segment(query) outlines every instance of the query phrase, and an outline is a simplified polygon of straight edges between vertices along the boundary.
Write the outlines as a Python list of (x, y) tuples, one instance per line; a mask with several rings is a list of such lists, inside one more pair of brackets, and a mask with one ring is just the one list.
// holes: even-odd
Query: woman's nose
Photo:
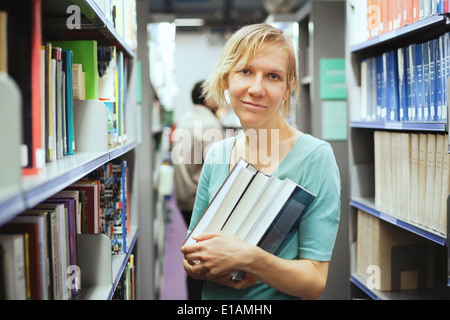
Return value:
[(265, 93), (265, 89), (264, 89), (262, 76), (257, 75), (252, 79), (252, 83), (250, 84), (249, 91), (250, 94), (256, 96), (263, 96)]

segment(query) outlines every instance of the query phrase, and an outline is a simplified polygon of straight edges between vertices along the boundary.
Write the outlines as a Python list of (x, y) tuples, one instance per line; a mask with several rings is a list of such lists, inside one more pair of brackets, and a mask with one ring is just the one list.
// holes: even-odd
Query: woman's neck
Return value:
[(238, 157), (242, 157), (254, 165), (260, 170), (270, 174), (279, 164), (289, 152), (297, 139), (302, 133), (290, 126), (284, 119), (277, 128), (270, 129), (266, 128), (243, 128), (244, 133), (238, 140), (235, 147), (235, 151)]

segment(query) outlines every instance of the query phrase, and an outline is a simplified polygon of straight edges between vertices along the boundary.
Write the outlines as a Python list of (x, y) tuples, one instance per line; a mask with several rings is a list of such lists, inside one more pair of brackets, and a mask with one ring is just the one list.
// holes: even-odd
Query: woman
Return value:
[[(214, 72), (205, 83), (204, 90), (207, 99), (211, 99), (219, 105), (224, 105), (228, 101), (239, 119), (244, 133), (240, 136), (229, 138), (213, 145), (208, 152), (199, 182), (193, 214), (188, 232), (190, 232), (230, 171), (237, 159), (242, 157), (266, 174), (274, 175), (282, 179), (288, 177), (318, 196), (303, 217), (295, 235), (276, 256), (225, 232), (196, 234), (197, 243), (183, 246), (185, 271), (192, 277), (206, 280), (203, 292), (203, 299), (317, 299), (325, 288), (330, 260), (338, 228), (340, 209), (340, 178), (334, 155), (329, 144), (297, 130), (286, 121), (290, 106), (290, 97), (298, 92), (295, 56), (290, 40), (282, 31), (266, 24), (256, 24), (241, 28), (227, 42)], [(230, 274), (236, 270), (246, 271), (246, 278), (240, 281), (232, 280)]]

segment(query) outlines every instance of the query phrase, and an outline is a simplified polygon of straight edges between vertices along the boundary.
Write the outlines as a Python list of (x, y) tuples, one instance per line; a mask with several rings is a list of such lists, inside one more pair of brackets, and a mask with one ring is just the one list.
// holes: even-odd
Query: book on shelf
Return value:
[[(35, 286), (40, 288), (40, 299), (45, 300), (49, 300), (51, 296), (50, 290), (51, 284), (49, 283), (50, 275), (49, 262), (51, 258), (49, 255), (47, 238), (50, 236), (48, 234), (49, 230), (47, 216), (48, 212), (44, 210), (43, 211), (35, 210), (28, 210), (11, 220), (11, 223), (18, 224), (22, 223), (27, 224), (36, 224), (38, 229), (37, 228), (38, 235), (37, 244), (39, 248), (39, 260), (38, 269), (40, 274), (39, 278), (40, 284), (31, 282), (31, 287)], [(30, 280), (34, 280), (32, 276)], [(39, 281), (37, 277), (35, 281)]]
[(64, 110), (66, 114), (65, 116), (66, 130), (65, 128), (66, 138), (65, 143), (67, 155), (73, 155), (75, 152), (75, 145), (73, 115), (73, 101), (74, 103), (73, 94), (73, 74), (72, 76), (73, 68), (73, 52), (70, 50), (62, 50), (63, 71), (65, 74), (65, 80), (63, 84), (65, 92), (64, 96), (65, 106)]
[(86, 99), (98, 99), (98, 71), (97, 48), (97, 41), (93, 40), (68, 40), (64, 41), (51, 41), (52, 45), (62, 48), (64, 50), (68, 50), (72, 51), (73, 55), (73, 64), (82, 64), (82, 68), (85, 75), (84, 79), (85, 83)]
[(443, 235), (447, 235), (447, 220), (448, 210), (447, 201), (450, 190), (448, 184), (449, 179), (448, 166), (449, 159), (448, 148), (448, 134), (434, 133), (410, 133), (379, 131), (374, 131), (375, 199), (375, 206), (379, 207), (379, 210), (403, 221), (429, 229)]
[(415, 22), (432, 16), (449, 12), (449, 0), (443, 0), (434, 1), (430, 0), (404, 0), (390, 1), (386, 0), (366, 1), (359, 1), (355, 0), (350, 2), (352, 8), (351, 19), (355, 20), (354, 36), (357, 44), (381, 35), (391, 32)]
[(9, 300), (27, 300), (26, 266), (25, 253), (25, 240), (23, 234), (0, 234), (0, 276), (2, 281), (0, 281), (0, 294), (2, 299)]
[(7, 25), (8, 15), (6, 11), (0, 11), (0, 72), (7, 72), (8, 70), (8, 54), (7, 47), (8, 49), (7, 42)]
[(8, 223), (0, 228), (0, 234), (18, 234), (23, 235), (25, 243), (24, 253), (26, 273), (26, 279), (27, 299), (35, 300), (39, 300), (42, 298), (41, 293), (41, 283), (39, 241), (39, 235), (37, 223), (18, 221), (13, 221)]
[[(184, 242), (184, 244), (195, 243), (193, 235), (211, 231), (224, 231), (234, 234), (249, 243), (256, 245), (273, 254), (277, 254), (279, 249), (286, 243), (294, 233), (303, 216), (315, 198), (315, 195), (288, 178), (282, 179), (275, 176), (268, 176), (259, 171), (244, 159), (240, 158), (227, 177)], [(242, 279), (245, 274), (240, 271), (233, 273), (233, 279), (237, 280)]]
[[(446, 84), (450, 75), (450, 52), (449, 48), (450, 36), (448, 32), (438, 37), (421, 43), (413, 43), (393, 51), (388, 51), (373, 57), (362, 59), (360, 63), (361, 70), (360, 77), (361, 84), (360, 88), (361, 92), (359, 114), (360, 121), (388, 121), (446, 123), (447, 117)], [(376, 74), (376, 82), (371, 81), (372, 74)], [(372, 105), (376, 105), (376, 110), (372, 111)]]
[[(365, 283), (369, 283), (373, 285), (374, 289), (381, 291), (392, 291), (430, 288), (435, 286), (435, 246), (427, 240), (389, 223), (359, 209), (357, 215), (356, 248), (356, 273)], [(372, 272), (369, 272), (373, 266), (377, 266), (381, 276), (378, 281), (373, 282)]]
[(6, 55), (7, 53), (7, 70), (9, 74), (15, 81), (20, 89), (22, 97), (22, 134), (21, 161), (22, 171), (24, 175), (35, 174), (45, 165), (45, 155), (42, 143), (43, 139), (41, 93), (39, 89), (41, 86), (41, 54), (40, 49), (42, 40), (41, 5), (41, 0), (29, 0), (31, 1), (19, 2), (3, 1), (0, 5), (0, 11), (6, 12), (6, 28), (1, 31), (7, 38)]
[(85, 194), (84, 199), (84, 215), (82, 215), (82, 222), (83, 222), (80, 229), (85, 231), (85, 233), (90, 234), (100, 233), (100, 186), (99, 181), (93, 180), (79, 180), (64, 189), (65, 190), (73, 190), (84, 191)]
[(93, 179), (93, 181), (97, 181), (100, 187), (99, 196), (99, 202), (100, 206), (99, 213), (99, 232), (108, 236), (111, 241), (111, 250), (112, 254), (127, 253), (127, 235), (129, 232), (129, 207), (127, 203), (129, 198), (127, 185), (128, 181), (127, 160), (115, 160), (101, 166), (88, 175), (86, 179)]

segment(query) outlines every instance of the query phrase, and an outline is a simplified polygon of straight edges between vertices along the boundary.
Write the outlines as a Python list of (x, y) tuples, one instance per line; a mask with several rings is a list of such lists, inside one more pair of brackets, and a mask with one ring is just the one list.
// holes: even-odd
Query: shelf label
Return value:
[(397, 219), (391, 216), (384, 213), (380, 212), (380, 219), (382, 219), (393, 224), (397, 224)]

